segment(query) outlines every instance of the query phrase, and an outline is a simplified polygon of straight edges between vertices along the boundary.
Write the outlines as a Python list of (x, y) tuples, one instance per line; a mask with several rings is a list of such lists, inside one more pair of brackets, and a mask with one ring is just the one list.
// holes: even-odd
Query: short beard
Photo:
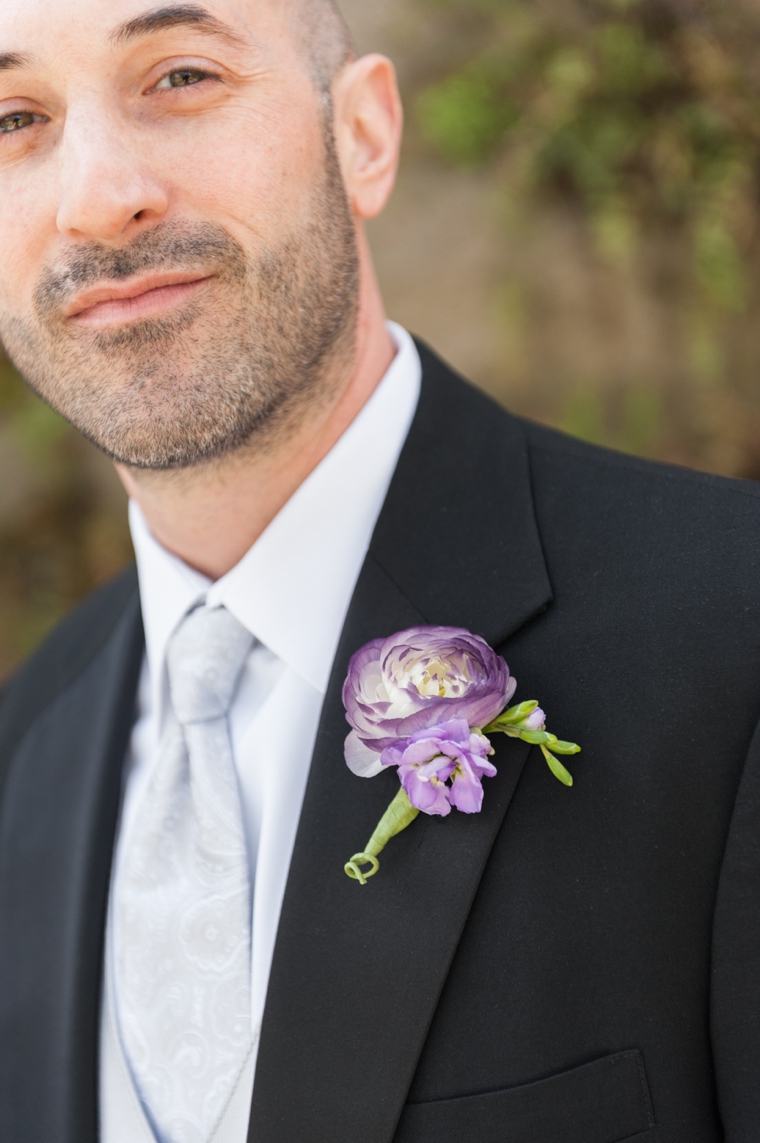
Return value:
[[(262, 448), (332, 396), (353, 359), (358, 309), (359, 275), (356, 236), (332, 138), (328, 138), (324, 177), (312, 196), (308, 216), (298, 228), (262, 251), (254, 261), (225, 229), (210, 223), (166, 222), (148, 230), (120, 251), (94, 244), (79, 248), (64, 265), (45, 270), (36, 291), (33, 319), (0, 316), (0, 333), (11, 358), (36, 393), (113, 459), (135, 468), (161, 470), (186, 468), (226, 456), (248, 445)], [(215, 276), (177, 315), (137, 321), (113, 330), (76, 329), (63, 315), (65, 305), (82, 288), (146, 272), (170, 269)]]

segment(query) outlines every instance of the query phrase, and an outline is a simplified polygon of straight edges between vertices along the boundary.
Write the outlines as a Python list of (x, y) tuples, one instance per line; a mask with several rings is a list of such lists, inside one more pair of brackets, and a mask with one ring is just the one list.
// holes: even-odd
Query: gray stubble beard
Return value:
[[(12, 359), (32, 389), (110, 457), (134, 468), (160, 470), (189, 468), (249, 448), (262, 448), (300, 422), (314, 405), (327, 402), (353, 359), (358, 311), (359, 271), (355, 231), (332, 139), (328, 137), (324, 179), (311, 198), (310, 216), (303, 225), (253, 260), (229, 233), (213, 223), (165, 222), (143, 233), (128, 246), (117, 250), (93, 244), (78, 249), (63, 266), (44, 270), (35, 295), (34, 318), (24, 319), (0, 314), (0, 335)], [(164, 269), (200, 271), (216, 277), (174, 316), (131, 323), (112, 331), (74, 328), (61, 316), (65, 304), (78, 290), (97, 283)]]

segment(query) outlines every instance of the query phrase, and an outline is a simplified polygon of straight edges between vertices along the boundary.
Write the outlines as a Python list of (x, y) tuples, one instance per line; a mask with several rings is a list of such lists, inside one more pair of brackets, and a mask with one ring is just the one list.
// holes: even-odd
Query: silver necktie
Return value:
[(114, 912), (115, 990), (118, 1023), (124, 1048), (137, 1088), (161, 1143), (207, 1143), (228, 1102), (251, 1050), (251, 887), (241, 808), (227, 717), (240, 672), (254, 639), (225, 608), (195, 611), (185, 619), (169, 643), (167, 659), (171, 699), (180, 726), (164, 747), (118, 875)]

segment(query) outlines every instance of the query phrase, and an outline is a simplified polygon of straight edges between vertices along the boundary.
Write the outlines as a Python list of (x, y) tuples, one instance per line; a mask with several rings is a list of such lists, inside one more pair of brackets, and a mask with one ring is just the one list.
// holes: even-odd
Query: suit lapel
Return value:
[(363, 888), (344, 876), (343, 863), (364, 844), (399, 786), (391, 772), (365, 782), (352, 777), (342, 761), (342, 749), (347, 730), (340, 695), (349, 656), (366, 641), (419, 623), (460, 624), (498, 644), (550, 602), (551, 594), (533, 513), (525, 439), (520, 425), (452, 374), (422, 346), (424, 374), (420, 403), (349, 609), (324, 705), (286, 891), (271, 974), (256, 1076), (249, 1139), (254, 1143), (390, 1143), (442, 987), (491, 848), (519, 779), (529, 748), (506, 738), (497, 744), (498, 776), (487, 783), (483, 813), (472, 816), (454, 813), (444, 821), (422, 815), (383, 853), (381, 873)]
[[(123, 760), (133, 716), (134, 699), (143, 643), (137, 591), (132, 590), (129, 602), (109, 636), (78, 676), (33, 720), (10, 757), (0, 822), (0, 977), (0, 1042), (14, 1047), (0, 1058), (0, 1138), (10, 1140), (45, 1140), (49, 1143), (94, 1143), (97, 1137), (97, 1061), (103, 931)], [(81, 649), (72, 638), (68, 659), (75, 659)]]

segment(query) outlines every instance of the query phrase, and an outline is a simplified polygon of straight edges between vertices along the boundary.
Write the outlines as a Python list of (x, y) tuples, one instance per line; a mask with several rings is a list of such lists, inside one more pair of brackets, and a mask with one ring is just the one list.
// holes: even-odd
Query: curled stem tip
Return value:
[[(411, 804), (405, 791), (402, 786), (385, 812), (366, 847), (365, 851), (355, 854), (344, 866), (345, 873), (363, 885), (367, 879), (375, 874), (379, 867), (377, 856), (391, 838), (403, 830), (416, 818), (420, 811)], [(372, 867), (367, 871), (362, 871), (361, 866), (368, 864)]]
[[(373, 876), (379, 870), (379, 862), (376, 857), (365, 852), (355, 854), (345, 865), (344, 869), (347, 875), (353, 879), (358, 880), (360, 884), (364, 885), (369, 877)], [(362, 871), (360, 866), (369, 863), (371, 867), (368, 871)]]

